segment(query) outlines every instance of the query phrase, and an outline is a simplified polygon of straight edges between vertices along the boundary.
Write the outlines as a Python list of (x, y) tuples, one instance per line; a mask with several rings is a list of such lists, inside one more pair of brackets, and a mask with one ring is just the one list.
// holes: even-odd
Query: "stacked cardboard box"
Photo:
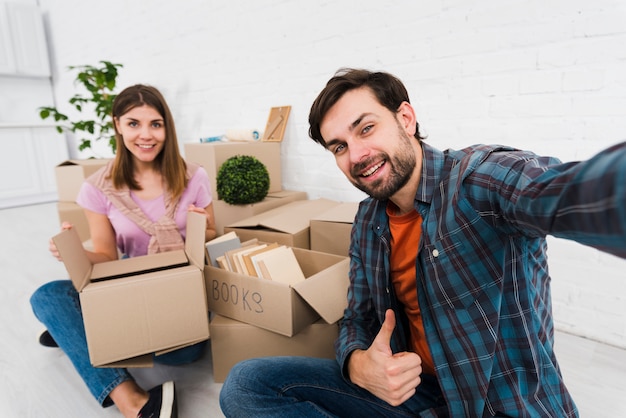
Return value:
[[(293, 192), (280, 191), (280, 166), (279, 143), (209, 143), (185, 145), (186, 158), (204, 166), (215, 188), (218, 169), (225, 160), (236, 155), (253, 155), (266, 165), (270, 174), (270, 194), (264, 201), (253, 205), (229, 205), (220, 200), (213, 200), (219, 236), (235, 234), (236, 238), (207, 244), (209, 265), (205, 265), (204, 273), (208, 304), (213, 319), (210, 324), (214, 377), (217, 382), (223, 382), (233, 365), (244, 359), (276, 355), (299, 355), (328, 358), (334, 358), (334, 342), (338, 334), (338, 323), (347, 304), (347, 296), (349, 260), (346, 256), (352, 222), (357, 204), (344, 204), (326, 199), (306, 200), (305, 194), (293, 196)], [(246, 252), (239, 253), (244, 261), (254, 250), (260, 244), (287, 246), (295, 258), (300, 271), (296, 274), (287, 268), (287, 258), (279, 260), (280, 268), (291, 271), (279, 279), (268, 280), (237, 263), (237, 245), (256, 241)], [(311, 251), (311, 220), (319, 217), (321, 223), (315, 227), (321, 236), (336, 234), (338, 250), (328, 247), (323, 243), (318, 246), (322, 251)], [(234, 263), (240, 265), (224, 267), (225, 256), (219, 262), (217, 254), (232, 253)], [(304, 279), (295, 282), (290, 280), (301, 275)], [(336, 207), (340, 207), (334, 212), (326, 213)], [(266, 269), (268, 259), (264, 257)]]
[[(206, 283), (209, 310), (215, 315), (211, 323), (211, 335), (215, 381), (222, 381), (232, 366), (237, 362), (248, 358), (273, 355), (302, 355), (329, 358), (334, 358), (333, 344), (338, 334), (337, 322), (342, 316), (347, 303), (347, 295), (349, 261), (345, 257), (293, 247), (287, 247), (298, 268), (297, 275), (287, 260), (279, 260), (278, 267), (284, 261), (285, 267), (301, 280), (268, 279), (225, 269), (205, 264), (204, 276)], [(251, 241), (242, 241), (237, 237), (243, 248)], [(243, 344), (246, 338), (249, 344)], [(272, 251), (279, 251), (279, 246)]]
[(310, 222), (310, 249), (344, 256), (348, 257), (351, 231), (353, 223), (359, 204), (358, 202), (343, 202), (313, 217)]
[(307, 199), (307, 192), (282, 190), (270, 193), (261, 201), (253, 204), (235, 205), (229, 204), (222, 200), (214, 200), (213, 205), (216, 222), (216, 227), (218, 235), (224, 234), (224, 227), (236, 222), (284, 205), (294, 201), (298, 201)]
[(281, 180), (280, 143), (276, 142), (262, 142), (220, 142), (198, 143), (184, 143), (185, 160), (202, 165), (207, 172), (211, 185), (212, 190), (216, 195), (217, 185), (217, 175), (222, 164), (230, 158), (239, 155), (248, 155), (254, 157), (264, 164), (268, 171), (270, 183), (269, 188), (269, 193), (282, 191)]
[[(213, 204), (217, 233), (221, 236), (224, 232), (224, 226), (280, 206), (293, 201), (307, 199), (306, 192), (282, 190), (281, 175), (282, 175), (280, 159), (280, 142), (260, 142), (221, 142), (199, 143), (184, 143), (185, 157), (187, 161), (194, 162), (203, 166), (209, 177), (214, 198)], [(232, 205), (225, 202), (217, 195), (217, 175), (222, 164), (228, 159), (238, 155), (247, 155), (255, 157), (267, 168), (270, 181), (268, 196), (262, 201), (257, 203), (244, 205)]]
[(298, 200), (245, 219), (232, 223), (224, 227), (224, 232), (234, 231), (243, 241), (255, 238), (265, 242), (275, 242), (293, 247), (310, 249), (310, 223), (312, 218), (338, 205), (339, 202), (326, 199), (317, 199), (313, 200)]
[(338, 336), (338, 327), (337, 323), (329, 324), (321, 320), (309, 325), (296, 335), (289, 337), (219, 315), (215, 315), (210, 321), (211, 343), (211, 348), (213, 363), (213, 374), (215, 382), (222, 383), (233, 366), (240, 361), (258, 357), (291, 355), (335, 359), (334, 342)]
[(71, 223), (78, 234), (81, 241), (87, 241), (90, 237), (89, 226), (83, 210), (76, 202), (77, 197), (84, 180), (99, 169), (108, 163), (109, 159), (86, 159), (82, 160), (68, 160), (61, 163), (55, 167), (55, 174), (57, 185), (58, 200), (57, 205), (57, 209), (60, 222), (66, 221)]

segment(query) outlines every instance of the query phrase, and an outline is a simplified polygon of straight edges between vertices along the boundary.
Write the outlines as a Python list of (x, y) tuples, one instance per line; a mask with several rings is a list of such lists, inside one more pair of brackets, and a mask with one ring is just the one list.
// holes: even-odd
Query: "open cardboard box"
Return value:
[(348, 258), (299, 248), (292, 248), (301, 269), (306, 279), (292, 286), (279, 282), (245, 275), (206, 265), (204, 270), (209, 310), (214, 313), (263, 328), (276, 333), (291, 337), (321, 318), (327, 323), (334, 323), (341, 319), (347, 303), (347, 295), (349, 262)]
[(280, 142), (221, 142), (199, 143), (184, 143), (185, 160), (202, 165), (208, 175), (213, 193), (216, 199), (220, 199), (217, 193), (217, 175), (223, 163), (230, 158), (239, 155), (246, 155), (254, 157), (264, 164), (268, 171), (270, 183), (268, 193), (277, 192), (282, 190), (280, 151)]
[(349, 251), (351, 232), (354, 219), (359, 206), (359, 202), (343, 202), (312, 218), (310, 222), (310, 245), (312, 250), (345, 256), (347, 257)]
[(240, 361), (252, 358), (271, 356), (302, 356), (335, 359), (334, 342), (338, 336), (338, 327), (337, 323), (328, 324), (320, 320), (306, 327), (293, 337), (289, 337), (219, 315), (214, 315), (210, 323), (213, 374), (215, 382), (222, 383), (233, 366)]
[[(205, 282), (203, 277), (205, 216), (195, 213), (188, 213), (185, 248), (181, 250), (93, 264), (84, 252), (79, 236), (74, 229), (65, 230), (53, 238), (74, 286), (79, 293), (91, 363), (98, 367), (110, 367), (127, 364), (126, 360), (148, 354), (166, 352), (208, 339), (209, 335)], [(137, 365), (147, 365), (138, 360)]]
[(310, 249), (310, 220), (315, 216), (339, 204), (339, 202), (326, 199), (316, 199), (314, 200), (298, 200), (236, 222), (224, 227), (224, 233), (235, 231), (242, 241), (246, 241), (255, 238), (265, 242), (275, 242), (292, 247)]
[(307, 200), (307, 192), (299, 191), (282, 190), (278, 192), (268, 193), (265, 199), (257, 203), (237, 205), (229, 204), (222, 200), (214, 200), (213, 203), (217, 234), (221, 236), (224, 232), (224, 227), (230, 224), (267, 211), (294, 201), (301, 200)]

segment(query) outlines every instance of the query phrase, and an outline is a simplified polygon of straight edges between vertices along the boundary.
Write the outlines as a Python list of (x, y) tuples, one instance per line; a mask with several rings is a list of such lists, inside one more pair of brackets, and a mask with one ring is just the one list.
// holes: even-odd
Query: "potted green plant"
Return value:
[(82, 85), (87, 93), (76, 93), (68, 102), (79, 112), (95, 112), (95, 117), (82, 120), (72, 120), (55, 107), (49, 106), (39, 108), (39, 114), (42, 120), (53, 118), (56, 123), (56, 130), (61, 133), (69, 131), (75, 133), (80, 132), (87, 136), (81, 136), (78, 148), (80, 152), (92, 148), (92, 141), (106, 140), (113, 153), (115, 153), (116, 146), (113, 123), (111, 117), (112, 104), (115, 97), (114, 90), (116, 86), (118, 71), (123, 65), (100, 60), (99, 65), (84, 65), (67, 67), (71, 71), (78, 70), (74, 83)]
[(267, 196), (269, 189), (270, 182), (269, 173), (265, 165), (253, 156), (243, 155), (238, 155), (229, 158), (222, 164), (218, 171), (217, 178), (217, 191), (219, 198), (230, 204), (249, 204), (259, 202)]

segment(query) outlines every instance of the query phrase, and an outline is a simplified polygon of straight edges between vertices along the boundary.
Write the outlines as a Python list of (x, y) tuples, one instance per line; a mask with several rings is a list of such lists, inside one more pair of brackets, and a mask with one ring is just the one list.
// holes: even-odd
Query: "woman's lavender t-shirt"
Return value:
[[(130, 257), (146, 255), (150, 238), (150, 235), (146, 233), (132, 221), (122, 214), (107, 198), (103, 192), (88, 182), (84, 182), (78, 195), (77, 202), (80, 206), (93, 212), (107, 215), (115, 231), (117, 246), (122, 253)], [(211, 188), (207, 173), (203, 168), (199, 167), (190, 180), (180, 199), (175, 215), (175, 221), (184, 240), (188, 206), (192, 204), (198, 207), (205, 208), (212, 202)], [(131, 191), (132, 198), (150, 220), (157, 221), (165, 212), (164, 195), (151, 200), (141, 200)]]

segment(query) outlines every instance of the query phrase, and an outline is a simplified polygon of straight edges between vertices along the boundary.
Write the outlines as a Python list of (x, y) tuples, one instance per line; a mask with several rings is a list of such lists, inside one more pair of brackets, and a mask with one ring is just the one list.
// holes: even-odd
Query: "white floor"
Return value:
[[(59, 349), (42, 347), (37, 342), (37, 336), (43, 328), (31, 312), (29, 297), (35, 289), (49, 280), (68, 278), (64, 266), (48, 253), (48, 239), (59, 231), (55, 202), (0, 210), (0, 276), (5, 283), (0, 289), (0, 379), (0, 418), (27, 417), (65, 418), (92, 417), (122, 417), (115, 407), (102, 409), (92, 397), (67, 358)], [(218, 398), (221, 385), (213, 382), (210, 348), (201, 360), (190, 365), (179, 367), (171, 367), (159, 365), (149, 369), (136, 369), (131, 371), (144, 388), (149, 388), (168, 380), (176, 381), (179, 410), (181, 418), (223, 417), (218, 404)]]
[[(48, 238), (59, 231), (55, 203), (37, 205), (0, 210), (0, 276), (5, 283), (0, 290), (0, 401), (0, 417), (45, 417), (49, 418), (98, 417), (120, 417), (116, 408), (101, 409), (90, 395), (68, 360), (60, 350), (40, 347), (35, 339), (42, 327), (34, 317), (29, 304), (29, 297), (38, 286), (50, 280), (67, 277), (64, 267), (48, 254)], [(557, 333), (556, 348), (566, 381), (579, 407), (582, 417), (626, 417), (626, 351), (563, 333)], [(139, 382), (147, 388), (170, 379), (176, 380), (180, 416), (184, 418), (205, 417), (223, 417), (218, 404), (218, 395), (222, 385), (213, 382), (210, 354), (209, 349), (200, 362), (182, 367), (159, 367), (132, 371)]]

